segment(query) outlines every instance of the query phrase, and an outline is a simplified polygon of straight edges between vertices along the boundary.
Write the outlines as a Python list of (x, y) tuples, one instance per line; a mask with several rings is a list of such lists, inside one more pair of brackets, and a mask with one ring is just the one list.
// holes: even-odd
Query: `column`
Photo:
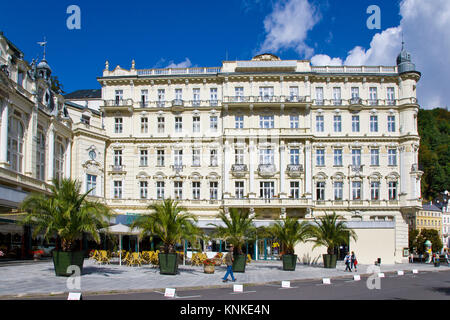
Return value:
[(400, 190), (399, 195), (403, 195), (406, 194), (406, 183), (407, 169), (407, 165), (405, 159), (405, 146), (401, 146), (398, 148), (399, 152), (399, 158), (400, 178)]
[(255, 177), (254, 173), (256, 168), (256, 164), (257, 158), (255, 150), (254, 140), (250, 138), (249, 145), (249, 156), (250, 154), (249, 161), (249, 198), (254, 198), (256, 197), (254, 181)]
[(4, 100), (3, 107), (1, 117), (1, 127), (0, 148), (0, 164), (2, 167), (9, 166), (7, 162), (7, 151), (8, 145), (7, 147), (8, 137), (8, 127), (9, 109), (8, 102)]
[(280, 175), (280, 184), (279, 193), (280, 198), (287, 198), (285, 182), (286, 158), (285, 150), (286, 150), (285, 142), (281, 140), (279, 149), (280, 157), (280, 171), (279, 169)]
[(226, 138), (224, 148), (224, 163), (223, 184), (223, 198), (230, 198), (231, 194), (230, 189), (230, 178), (229, 173), (231, 169), (231, 160), (232, 156), (231, 155), (229, 142)]
[(312, 170), (311, 161), (312, 157), (311, 153), (312, 151), (312, 147), (310, 143), (310, 141), (306, 141), (305, 150), (305, 195), (307, 199), (311, 199), (312, 193)]
[(69, 138), (67, 144), (66, 148), (66, 152), (65, 167), (65, 176), (66, 178), (70, 178), (71, 176), (71, 152), (72, 150), (71, 145), (71, 141)]
[(53, 125), (50, 126), (48, 137), (48, 147), (47, 145), (48, 151), (48, 159), (47, 164), (48, 162), (47, 173), (47, 179), (50, 183), (53, 178), (54, 170), (54, 132)]

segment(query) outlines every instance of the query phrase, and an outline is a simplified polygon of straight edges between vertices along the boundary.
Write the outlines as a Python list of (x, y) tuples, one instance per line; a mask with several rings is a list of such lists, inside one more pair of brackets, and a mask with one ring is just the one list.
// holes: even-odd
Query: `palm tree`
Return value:
[(97, 201), (88, 201), (86, 198), (91, 190), (83, 194), (81, 192), (81, 184), (77, 180), (65, 179), (53, 179), (49, 194), (38, 193), (29, 195), (21, 204), (21, 209), (27, 213), (21, 223), (34, 226), (34, 237), (41, 232), (46, 239), (55, 234), (61, 239), (61, 250), (64, 252), (70, 252), (74, 250), (76, 240), (81, 238), (83, 233), (90, 234), (96, 242), (100, 242), (99, 229), (109, 226), (109, 219), (111, 216), (110, 209), (103, 204)]
[(284, 248), (285, 254), (290, 255), (294, 255), (294, 248), (297, 243), (306, 241), (309, 237), (311, 232), (311, 226), (307, 221), (299, 222), (297, 218), (291, 217), (287, 217), (282, 220), (278, 220), (273, 225), (268, 228), (269, 233), (274, 237), (278, 239), (283, 244)]
[(132, 223), (131, 228), (132, 229), (136, 227), (142, 229), (140, 237), (150, 236), (151, 240), (154, 236), (158, 236), (164, 244), (163, 251), (165, 253), (174, 253), (176, 244), (181, 242), (184, 239), (189, 240), (192, 244), (200, 236), (201, 230), (193, 223), (198, 221), (197, 217), (190, 213), (188, 213), (184, 207), (180, 206), (178, 202), (171, 199), (166, 199), (161, 202), (156, 202), (148, 206), (148, 209), (152, 211), (149, 215), (142, 215)]
[(229, 210), (229, 218), (224, 211), (221, 211), (218, 216), (222, 221), (226, 225), (224, 226), (213, 224), (208, 224), (215, 227), (214, 235), (225, 240), (233, 245), (239, 255), (243, 254), (242, 248), (246, 241), (255, 237), (256, 233), (256, 228), (253, 223), (254, 217), (250, 216), (248, 211), (245, 211), (241, 209), (231, 208)]
[(318, 219), (314, 219), (316, 223), (315, 225), (312, 225), (310, 230), (311, 234), (312, 241), (315, 242), (313, 249), (320, 246), (325, 246), (327, 249), (327, 255), (334, 255), (335, 248), (339, 247), (342, 243), (348, 244), (350, 238), (357, 240), (357, 236), (354, 230), (348, 228), (343, 220), (343, 217), (334, 213), (331, 215), (326, 214)]

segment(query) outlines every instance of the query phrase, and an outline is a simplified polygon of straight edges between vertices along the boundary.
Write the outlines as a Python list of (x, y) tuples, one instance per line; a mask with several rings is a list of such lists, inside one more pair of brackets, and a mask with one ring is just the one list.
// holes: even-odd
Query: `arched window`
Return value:
[(41, 180), (45, 180), (45, 156), (46, 158), (45, 149), (45, 135), (42, 129), (38, 128), (37, 137), (37, 143), (36, 164), (36, 175), (37, 179)]
[(8, 134), (8, 146), (7, 159), (10, 164), (10, 168), (15, 171), (19, 172), (23, 172), (23, 159), (24, 127), (22, 123), (18, 118), (14, 117), (9, 117)]
[(54, 178), (56, 178), (60, 180), (63, 179), (64, 175), (64, 159), (65, 149), (60, 137), (59, 136), (55, 142), (54, 161)]

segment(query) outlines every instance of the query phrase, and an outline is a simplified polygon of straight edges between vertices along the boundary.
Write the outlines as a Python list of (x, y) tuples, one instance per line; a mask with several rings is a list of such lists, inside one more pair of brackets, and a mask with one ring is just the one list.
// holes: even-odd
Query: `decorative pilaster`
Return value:
[(48, 147), (47, 145), (48, 153), (48, 159), (47, 163), (48, 163), (47, 177), (47, 181), (50, 183), (53, 178), (54, 174), (54, 128), (52, 124), (49, 129), (48, 138)]
[(256, 149), (253, 139), (250, 139), (249, 144), (249, 156), (250, 154), (249, 161), (249, 198), (254, 198), (256, 197), (254, 181), (255, 177), (255, 170), (257, 162)]
[(312, 193), (312, 170), (311, 161), (312, 157), (311, 153), (312, 151), (312, 147), (310, 143), (310, 141), (306, 141), (305, 150), (305, 196), (307, 199), (311, 199)]
[(286, 150), (285, 142), (281, 140), (279, 149), (280, 157), (280, 184), (279, 197), (282, 198), (287, 198), (286, 188), (285, 183), (286, 158), (285, 150)]
[(9, 167), (9, 163), (7, 161), (8, 136), (8, 129), (9, 109), (9, 105), (8, 101), (4, 101), (3, 106), (1, 117), (1, 127), (0, 148), (0, 166), (3, 167)]

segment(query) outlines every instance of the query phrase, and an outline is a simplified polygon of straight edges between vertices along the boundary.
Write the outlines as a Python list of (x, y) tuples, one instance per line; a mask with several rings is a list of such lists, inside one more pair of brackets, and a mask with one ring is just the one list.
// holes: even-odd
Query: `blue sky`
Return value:
[[(17, 2), (4, 1), (0, 13), (0, 30), (24, 52), (26, 60), (42, 56), (42, 48), (35, 44), (46, 36), (48, 42), (47, 59), (53, 70), (62, 82), (66, 92), (83, 89), (100, 87), (96, 79), (101, 74), (106, 60), (110, 61), (110, 69), (118, 65), (129, 69), (133, 58), (136, 62), (136, 68), (166, 67), (173, 64), (196, 66), (220, 66), (228, 53), (228, 60), (249, 59), (266, 48), (265, 42), (276, 26), (267, 27), (266, 22), (281, 13), (281, 20), (285, 19), (289, 6), (309, 5), (313, 10), (304, 17), (291, 17), (291, 21), (282, 21), (282, 28), (291, 27), (295, 30), (305, 28), (305, 37), (268, 48), (283, 59), (302, 59), (321, 54), (341, 59), (343, 63), (351, 50), (359, 46), (365, 50), (369, 49), (376, 34), (399, 26), (401, 21), (400, 6), (403, 1), (418, 7), (417, 0), (239, 0), (218, 1), (212, 0), (182, 1), (169, 0), (163, 1), (107, 1), (103, 0), (39, 1), (22, 0), (17, 9)], [(67, 7), (74, 4), (81, 8), (81, 30), (70, 30), (66, 28)], [(370, 30), (365, 26), (369, 15), (366, 11), (369, 5), (378, 5), (381, 10), (381, 30)], [(398, 32), (387, 40), (396, 42), (386, 60), (381, 60), (380, 64), (395, 65), (395, 51), (399, 51), (401, 43)], [(406, 36), (407, 46), (414, 48), (414, 40)], [(364, 58), (367, 64), (376, 63), (380, 60)], [(297, 49), (298, 43), (307, 48), (309, 52)], [(305, 26), (307, 21), (311, 22), (311, 29)], [(419, 0), (425, 2), (434, 0)]]

